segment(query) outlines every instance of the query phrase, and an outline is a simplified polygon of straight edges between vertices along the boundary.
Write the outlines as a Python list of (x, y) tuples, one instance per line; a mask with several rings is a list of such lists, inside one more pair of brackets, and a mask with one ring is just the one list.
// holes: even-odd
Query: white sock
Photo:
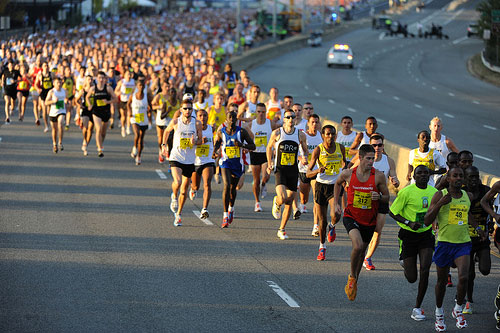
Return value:
[(440, 315), (444, 315), (444, 312), (442, 307), (440, 308), (436, 307), (435, 314), (436, 316)]
[(324, 243), (320, 243), (319, 249), (323, 249), (322, 248), (326, 249), (326, 247)]
[(455, 311), (459, 311), (462, 312), (462, 305), (458, 305), (456, 302), (454, 309)]
[(229, 212), (233, 212), (234, 211), (234, 207), (230, 206), (229, 206), (228, 210)]
[(228, 216), (228, 212), (224, 212), (223, 215), (224, 218), (227, 218)]

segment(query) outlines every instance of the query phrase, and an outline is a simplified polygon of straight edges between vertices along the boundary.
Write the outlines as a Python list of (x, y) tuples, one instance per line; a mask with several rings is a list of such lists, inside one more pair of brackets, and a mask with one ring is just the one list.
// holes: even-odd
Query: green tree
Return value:
[(480, 12), (480, 17), (478, 21), (479, 28), (479, 32), (480, 36), (483, 36), (483, 30), (491, 30), (491, 36), (489, 40), (485, 40), (485, 50), (484, 55), (487, 60), (491, 63), (496, 65), (500, 65), (500, 63), (497, 63), (497, 56), (498, 48), (500, 48), (499, 42), (500, 38), (500, 31), (496, 32), (492, 31), (492, 10), (500, 10), (500, 0), (487, 0), (482, 2), (477, 6), (476, 11)]

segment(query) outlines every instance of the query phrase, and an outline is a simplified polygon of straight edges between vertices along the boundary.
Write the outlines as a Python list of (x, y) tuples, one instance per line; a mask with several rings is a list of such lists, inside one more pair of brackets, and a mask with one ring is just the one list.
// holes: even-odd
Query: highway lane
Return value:
[(469, 149), (476, 154), (475, 164), (484, 172), (498, 173), (495, 162), (500, 161), (500, 151), (497, 146), (500, 124), (498, 113), (500, 107), (499, 88), (483, 82), (471, 76), (466, 69), (466, 60), (483, 48), (479, 39), (464, 39), (467, 24), (475, 16), (474, 7), (478, 2), (472, 1), (452, 12), (442, 11), (443, 2), (431, 3), (423, 13), (411, 13), (399, 19), (413, 28), (415, 22), (433, 16), (428, 22), (445, 23), (444, 31), (451, 36), (449, 40), (430, 40), (414, 38), (381, 37), (381, 30), (360, 29), (336, 38), (334, 42), (345, 42), (351, 45), (355, 54), (355, 68), (351, 70), (344, 68), (326, 68), (326, 54), (330, 43), (326, 42), (322, 48), (308, 48), (294, 51), (250, 71), (250, 75), (266, 89), (275, 86), (281, 87), (281, 95), (292, 94), (298, 102), (312, 101), (321, 115), (337, 121), (345, 114), (352, 115), (358, 128), (362, 128), (366, 117), (373, 115), (380, 119), (379, 129), (390, 140), (411, 148), (417, 147), (416, 132), (428, 128), (428, 121), (435, 116), (442, 118), (444, 123), (443, 133), (450, 136), (460, 149)]

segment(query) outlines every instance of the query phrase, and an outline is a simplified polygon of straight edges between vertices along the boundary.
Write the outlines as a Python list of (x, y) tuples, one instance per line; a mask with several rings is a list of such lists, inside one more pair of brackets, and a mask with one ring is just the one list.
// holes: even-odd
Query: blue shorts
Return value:
[(438, 241), (433, 257), (433, 261), (438, 267), (442, 268), (453, 265), (455, 259), (466, 255), (470, 255), (472, 247), (472, 242), (454, 244), (456, 243), (442, 242)]

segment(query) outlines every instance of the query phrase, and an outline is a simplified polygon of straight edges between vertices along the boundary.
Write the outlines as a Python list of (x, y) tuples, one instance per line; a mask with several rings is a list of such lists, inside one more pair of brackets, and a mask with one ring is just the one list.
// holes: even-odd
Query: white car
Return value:
[(349, 45), (345, 44), (336, 44), (329, 49), (327, 56), (327, 66), (329, 67), (333, 65), (344, 65), (350, 67), (348, 68), (353, 68), (353, 53)]

